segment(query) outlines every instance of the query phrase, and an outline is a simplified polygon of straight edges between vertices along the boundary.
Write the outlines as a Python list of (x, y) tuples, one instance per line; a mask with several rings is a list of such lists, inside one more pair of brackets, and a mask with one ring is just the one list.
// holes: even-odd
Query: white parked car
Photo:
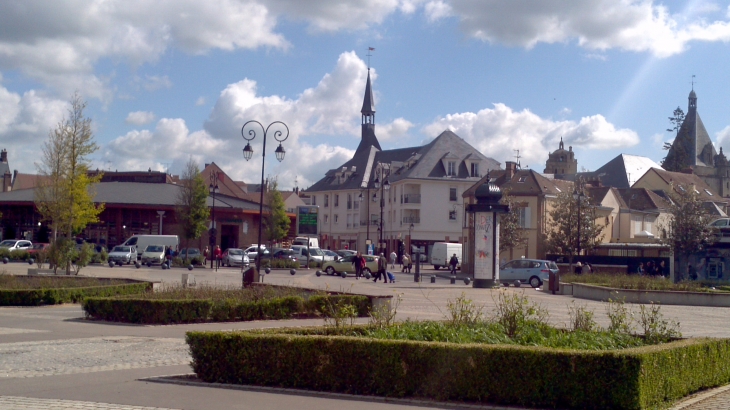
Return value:
[(28, 250), (32, 249), (33, 245), (31, 241), (23, 240), (17, 240), (3, 240), (0, 244), (0, 248), (4, 248), (8, 249), (12, 251), (19, 250)]
[(234, 248), (229, 248), (223, 253), (222, 258), (222, 265), (231, 267), (234, 266), (242, 266), (246, 267), (250, 266), (250, 260), (248, 256), (242, 249)]
[(162, 264), (165, 260), (165, 246), (161, 245), (148, 245), (142, 254), (141, 259), (141, 264)]
[(108, 261), (115, 264), (119, 265), (126, 264), (130, 264), (137, 260), (137, 252), (135, 246), (128, 246), (120, 245), (114, 247), (108, 255)]
[[(257, 258), (258, 254), (258, 247), (255, 245), (251, 245), (253, 246), (250, 246), (246, 249), (244, 251), (250, 260), (254, 260)], [(266, 249), (265, 245), (261, 245), (261, 249), (264, 255), (267, 255), (271, 252), (267, 249)]]

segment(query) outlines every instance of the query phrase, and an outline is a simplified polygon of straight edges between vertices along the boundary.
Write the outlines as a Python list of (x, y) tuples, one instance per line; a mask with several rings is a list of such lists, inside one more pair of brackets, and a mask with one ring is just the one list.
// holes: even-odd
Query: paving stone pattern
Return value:
[(100, 410), (173, 410), (157, 407), (144, 407), (102, 403), (65, 400), (29, 398), (24, 397), (4, 396), (0, 396), (0, 410), (10, 409), (25, 410), (93, 410), (97, 409)]
[(117, 370), (186, 364), (190, 364), (189, 350), (184, 340), (168, 338), (130, 337), (96, 337), (93, 338), (31, 342), (6, 343), (0, 344), (0, 378), (19, 378), (96, 372), (100, 371)]

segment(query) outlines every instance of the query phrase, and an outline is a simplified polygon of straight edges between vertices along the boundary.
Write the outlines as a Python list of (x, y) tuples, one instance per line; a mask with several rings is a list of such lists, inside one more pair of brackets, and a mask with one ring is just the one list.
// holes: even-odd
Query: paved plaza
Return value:
[[(408, 400), (386, 400), (382, 398), (361, 398), (347, 395), (307, 394), (279, 389), (226, 388), (153, 382), (159, 376), (191, 373), (189, 353), (183, 337), (188, 330), (219, 330), (311, 325), (323, 323), (316, 319), (157, 326), (128, 325), (85, 320), (80, 305), (69, 304), (57, 306), (0, 308), (0, 409), (290, 409), (347, 409), (472, 408), (498, 409), (511, 407), (483, 406), (464, 406)], [(599, 324), (606, 325), (605, 304), (543, 293), (530, 288), (492, 290), (474, 289), (460, 281), (453, 285), (440, 277), (434, 285), (429, 282), (414, 283), (412, 275), (399, 273), (395, 284), (328, 276), (317, 277), (312, 270), (301, 270), (292, 276), (286, 271), (274, 271), (265, 277), (265, 282), (321, 289), (396, 296), (400, 301), (397, 307), (399, 319), (440, 319), (446, 317), (447, 301), (463, 294), (484, 307), (484, 314), (489, 315), (500, 292), (521, 292), (547, 309), (554, 324), (563, 325), (567, 322), (569, 304), (578, 303), (594, 310)], [(662, 311), (666, 317), (680, 321), (683, 336), (730, 337), (729, 308), (663, 306)], [(148, 279), (176, 285), (187, 270), (175, 269), (94, 266), (85, 268), (81, 274), (91, 276)], [(675, 407), (689, 410), (730, 408), (730, 388), (721, 388), (699, 393)], [(217, 271), (197, 268), (194, 272), (198, 285), (208, 284), (239, 286), (241, 279), (240, 269), (224, 268)], [(13, 274), (25, 274), (29, 265), (9, 264), (0, 267)]]

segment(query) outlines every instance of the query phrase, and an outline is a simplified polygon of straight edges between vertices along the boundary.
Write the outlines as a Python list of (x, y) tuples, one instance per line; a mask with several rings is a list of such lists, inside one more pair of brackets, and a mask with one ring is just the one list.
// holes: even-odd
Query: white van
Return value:
[(125, 241), (122, 245), (125, 246), (134, 246), (137, 250), (138, 260), (148, 245), (161, 245), (166, 247), (171, 246), (174, 250), (179, 244), (179, 239), (177, 235), (134, 235)]
[(319, 245), (318, 238), (314, 237), (297, 237), (293, 240), (292, 245), (300, 245), (306, 247), (307, 247), (307, 243), (309, 242), (309, 247), (312, 248), (319, 248)]
[(324, 261), (324, 254), (319, 247), (309, 247), (309, 252), (308, 254), (308, 249), (306, 245), (292, 245), (291, 249), (299, 262), (301, 266), (306, 266), (307, 262), (307, 255), (309, 254), (309, 261), (314, 261), (320, 264)]
[(462, 253), (462, 244), (456, 243), (436, 242), (431, 249), (431, 263), (437, 271), (441, 267), (450, 268), (449, 263), (450, 259), (455, 253), (459, 261), (457, 268), (460, 268), (463, 256)]

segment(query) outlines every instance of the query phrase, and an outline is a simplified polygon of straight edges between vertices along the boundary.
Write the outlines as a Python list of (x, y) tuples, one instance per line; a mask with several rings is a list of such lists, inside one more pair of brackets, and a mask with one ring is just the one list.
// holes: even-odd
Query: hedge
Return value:
[(35, 306), (47, 304), (77, 303), (88, 297), (96, 296), (101, 297), (106, 297), (122, 295), (139, 294), (152, 290), (152, 283), (148, 282), (134, 283), (116, 285), (70, 288), (23, 289), (19, 290), (15, 289), (11, 290), (0, 290), (0, 306)]
[(617, 351), (581, 351), (519, 346), (460, 344), (315, 335), (298, 335), (273, 329), (268, 331), (206, 332), (188, 332), (185, 338), (191, 349), (193, 371), (205, 382), (249, 384), (401, 398), (406, 397), (536, 407), (584, 409), (643, 409), (659, 407), (699, 390), (730, 383), (730, 339), (688, 339), (665, 344)]
[(253, 301), (244, 301), (229, 299), (214, 301), (209, 299), (191, 300), (154, 300), (130, 298), (112, 298), (90, 297), (83, 300), (82, 306), (87, 317), (100, 320), (134, 323), (155, 324), (234, 321), (275, 320), (303, 316), (325, 316), (329, 314), (328, 303), (335, 308), (347, 304), (355, 305), (359, 316), (367, 316), (370, 311), (371, 303), (367, 296), (343, 295), (321, 296), (317, 295), (305, 300), (299, 296), (293, 296)]

